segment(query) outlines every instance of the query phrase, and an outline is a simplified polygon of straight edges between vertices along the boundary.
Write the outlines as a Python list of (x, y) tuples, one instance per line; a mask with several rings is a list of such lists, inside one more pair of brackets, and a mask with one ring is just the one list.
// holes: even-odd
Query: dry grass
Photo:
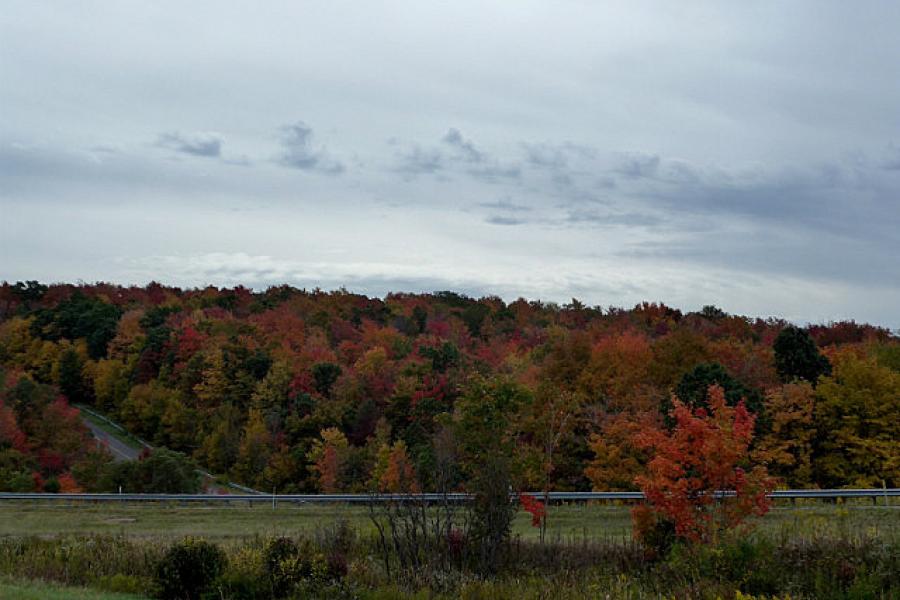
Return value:
[[(215, 539), (281, 535), (304, 535), (335, 521), (346, 519), (354, 529), (364, 534), (373, 531), (364, 507), (340, 505), (293, 505), (281, 503), (274, 511), (269, 505), (251, 505), (239, 502), (229, 506), (157, 504), (131, 504), (43, 503), (12, 502), (0, 504), (0, 535), (13, 536), (33, 535), (50, 536), (65, 534), (123, 534), (131, 537), (176, 538), (192, 535)], [(878, 507), (863, 503), (836, 506), (812, 502), (805, 505), (777, 507), (758, 523), (760, 532), (774, 534), (789, 529), (795, 535), (832, 535), (859, 532), (900, 540), (900, 506)], [(627, 539), (632, 535), (629, 508), (625, 506), (595, 505), (570, 505), (551, 508), (550, 517), (550, 539), (570, 540), (575, 539), (606, 540)], [(514, 533), (525, 539), (537, 539), (537, 530), (531, 527), (529, 514), (519, 513), (514, 524)]]

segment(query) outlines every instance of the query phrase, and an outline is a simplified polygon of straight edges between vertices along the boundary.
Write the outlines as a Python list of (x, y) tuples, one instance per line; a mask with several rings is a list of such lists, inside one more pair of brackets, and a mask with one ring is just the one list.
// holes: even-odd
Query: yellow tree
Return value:
[(813, 439), (815, 435), (814, 420), (814, 391), (810, 383), (802, 381), (787, 384), (769, 391), (765, 399), (766, 414), (771, 418), (771, 428), (757, 443), (752, 454), (755, 462), (766, 464), (770, 472), (791, 487), (807, 487), (812, 484), (812, 463), (811, 458)]
[(585, 469), (585, 474), (591, 482), (594, 491), (629, 491), (636, 490), (635, 478), (644, 471), (647, 460), (647, 453), (639, 448), (634, 443), (635, 436), (644, 428), (658, 426), (650, 413), (639, 417), (624, 413), (612, 417), (605, 423), (600, 433), (592, 435), (589, 444), (590, 448), (594, 455)]
[(881, 365), (873, 358), (862, 356), (851, 349), (835, 354), (832, 375), (820, 378), (816, 391), (817, 399), (815, 418), (818, 434), (815, 467), (819, 481), (827, 486), (881, 487), (883, 481), (892, 488), (900, 485), (900, 378), (900, 373)]
[(101, 359), (91, 365), (93, 388), (96, 406), (102, 410), (108, 411), (117, 409), (128, 395), (130, 385), (129, 376), (131, 369), (119, 359)]
[(314, 441), (312, 447), (307, 456), (311, 464), (311, 470), (316, 474), (319, 490), (325, 493), (335, 493), (341, 491), (343, 484), (341, 480), (341, 472), (349, 447), (349, 443), (346, 437), (339, 429), (334, 427), (325, 429), (320, 432), (320, 439)]
[(224, 371), (225, 367), (224, 358), (221, 349), (214, 349), (207, 359), (206, 366), (203, 370), (201, 380), (193, 389), (198, 402), (198, 408), (206, 414), (212, 411), (223, 402), (227, 391), (228, 382)]
[(251, 407), (243, 432), (239, 446), (237, 460), (232, 471), (235, 477), (249, 485), (257, 487), (268, 463), (272, 448), (272, 441), (260, 410)]
[(404, 442), (400, 440), (389, 446), (385, 444), (379, 450), (373, 474), (373, 479), (375, 486), (379, 492), (399, 493), (415, 493), (420, 490), (415, 476), (415, 472)]

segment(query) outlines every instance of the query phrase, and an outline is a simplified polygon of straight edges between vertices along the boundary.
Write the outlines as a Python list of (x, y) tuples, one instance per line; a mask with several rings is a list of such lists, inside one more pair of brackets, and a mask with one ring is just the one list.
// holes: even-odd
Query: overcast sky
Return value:
[(468, 293), (622, 306), (649, 299), (691, 310), (713, 303), (730, 312), (816, 322), (850, 317), (900, 329), (900, 2), (598, 2), (593, 0), (238, 2), (50, 2), (6, 0), (0, 18), (0, 280), (143, 282), (154, 280), (182, 286), (290, 284), (366, 292), (455, 290)]

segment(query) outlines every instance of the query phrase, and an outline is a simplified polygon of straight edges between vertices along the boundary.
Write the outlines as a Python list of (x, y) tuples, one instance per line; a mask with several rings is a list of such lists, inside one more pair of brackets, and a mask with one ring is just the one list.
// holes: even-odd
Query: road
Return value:
[[(142, 449), (128, 444), (99, 426), (90, 416), (99, 419), (106, 419), (84, 407), (79, 407), (83, 423), (91, 432), (94, 438), (106, 445), (116, 462), (135, 461), (140, 457)], [(221, 485), (216, 482), (215, 476), (198, 468), (197, 472), (201, 476), (203, 489), (208, 493), (221, 495), (234, 493), (235, 489), (240, 493), (261, 494), (254, 489), (235, 484)], [(144, 443), (145, 448), (152, 449), (148, 444)], [(118, 427), (115, 423), (110, 422), (112, 427)]]
[(97, 440), (105, 444), (113, 456), (115, 460), (121, 462), (135, 460), (139, 457), (141, 451), (124, 443), (97, 425), (82, 413), (82, 420)]

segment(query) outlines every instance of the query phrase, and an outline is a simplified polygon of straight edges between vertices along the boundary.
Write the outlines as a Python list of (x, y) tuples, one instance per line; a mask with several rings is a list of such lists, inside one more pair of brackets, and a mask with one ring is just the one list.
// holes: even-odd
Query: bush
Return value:
[(227, 571), (216, 580), (212, 590), (207, 591), (206, 596), (209, 600), (224, 598), (231, 600), (254, 600), (271, 597), (270, 590), (264, 578), (255, 576), (242, 571)]
[(201, 487), (201, 481), (196, 469), (196, 464), (188, 457), (181, 453), (163, 448), (157, 448), (137, 461), (129, 461), (109, 464), (105, 469), (100, 479), (99, 488), (105, 491), (114, 492), (120, 489), (127, 493), (198, 493)]
[(271, 588), (264, 563), (263, 548), (255, 544), (237, 549), (229, 558), (228, 565), (223, 573), (213, 585), (213, 589), (207, 592), (207, 597), (217, 599), (226, 598), (233, 600), (254, 600), (260, 598), (272, 598)]
[(674, 521), (658, 514), (645, 505), (641, 505), (634, 508), (632, 512), (633, 519), (634, 535), (644, 548), (646, 557), (652, 560), (663, 558), (668, 554), (677, 539)]
[(203, 540), (188, 538), (171, 546), (156, 567), (155, 581), (161, 598), (168, 600), (193, 600), (201, 598), (202, 593), (220, 576), (226, 564), (226, 556), (217, 546)]
[(277, 598), (287, 596), (298, 583), (311, 575), (312, 571), (311, 565), (302, 559), (298, 545), (290, 538), (281, 537), (270, 540), (263, 553), (264, 566), (270, 582), (272, 595)]
[(115, 593), (135, 594), (136, 595), (142, 594), (148, 587), (148, 582), (144, 579), (130, 575), (120, 574), (116, 574), (108, 576), (100, 576), (92, 585), (104, 591)]

